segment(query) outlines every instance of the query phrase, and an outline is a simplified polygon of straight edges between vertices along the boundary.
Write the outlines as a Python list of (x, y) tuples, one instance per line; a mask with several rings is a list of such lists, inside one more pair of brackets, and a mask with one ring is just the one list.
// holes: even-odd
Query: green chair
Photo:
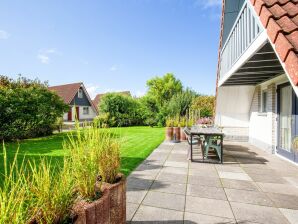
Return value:
[(219, 158), (219, 159), (221, 163), (221, 143), (219, 137), (215, 136), (207, 136), (204, 144), (205, 152), (205, 156), (207, 160), (208, 158), (209, 149), (212, 148), (214, 149), (216, 153)]

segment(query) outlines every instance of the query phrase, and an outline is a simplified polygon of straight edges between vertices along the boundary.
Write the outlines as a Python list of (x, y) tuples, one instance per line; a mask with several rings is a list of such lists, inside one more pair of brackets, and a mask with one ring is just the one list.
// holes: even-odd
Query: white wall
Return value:
[(90, 106), (89, 107), (89, 114), (83, 114), (83, 108), (85, 107), (81, 106), (79, 108), (79, 116), (80, 120), (90, 120), (95, 118), (96, 117), (96, 113), (94, 109)]
[(255, 86), (224, 86), (222, 87), (218, 87), (218, 93), (216, 103), (216, 109), (215, 124), (224, 127), (249, 127), (249, 114), (250, 106), (252, 99), (254, 91)]

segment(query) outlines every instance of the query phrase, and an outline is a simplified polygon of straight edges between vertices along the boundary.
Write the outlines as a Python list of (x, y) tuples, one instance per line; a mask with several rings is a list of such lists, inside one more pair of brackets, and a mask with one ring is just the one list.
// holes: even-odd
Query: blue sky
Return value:
[(29, 0), (24, 1), (4, 0), (0, 3), (0, 74), (16, 77), (18, 73), (30, 78), (38, 78), (43, 81), (48, 80), (51, 85), (83, 81), (93, 97), (95, 93), (110, 91), (131, 90), (134, 95), (142, 95), (146, 90), (146, 80), (170, 72), (174, 73), (185, 85), (201, 93), (214, 95), (215, 89), (216, 71), (220, 20), (221, 0), (100, 0), (96, 1), (60, 0), (37, 1)]

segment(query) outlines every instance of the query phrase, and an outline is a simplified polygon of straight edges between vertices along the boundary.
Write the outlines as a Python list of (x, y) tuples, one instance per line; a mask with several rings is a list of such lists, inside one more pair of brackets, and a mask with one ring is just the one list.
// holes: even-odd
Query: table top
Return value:
[(199, 127), (192, 127), (190, 131), (191, 134), (195, 134), (208, 135), (224, 135), (224, 134), (221, 129), (214, 127), (205, 127), (207, 128)]

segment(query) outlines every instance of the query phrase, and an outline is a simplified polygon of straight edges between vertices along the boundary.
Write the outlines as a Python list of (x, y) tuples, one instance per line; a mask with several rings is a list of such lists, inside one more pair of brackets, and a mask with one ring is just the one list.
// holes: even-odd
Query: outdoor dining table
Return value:
[[(193, 137), (194, 136), (204, 136), (205, 138), (205, 139), (209, 137), (215, 136), (220, 138), (220, 143), (221, 149), (220, 162), (223, 163), (223, 143), (224, 133), (219, 128), (215, 127), (197, 127), (195, 126), (191, 128), (190, 133), (190, 138), (192, 143)], [(193, 161), (193, 148), (192, 144), (190, 145), (191, 149), (191, 161)], [(203, 158), (203, 163), (204, 161), (204, 151), (202, 156)], [(201, 142), (201, 147), (204, 147)]]

